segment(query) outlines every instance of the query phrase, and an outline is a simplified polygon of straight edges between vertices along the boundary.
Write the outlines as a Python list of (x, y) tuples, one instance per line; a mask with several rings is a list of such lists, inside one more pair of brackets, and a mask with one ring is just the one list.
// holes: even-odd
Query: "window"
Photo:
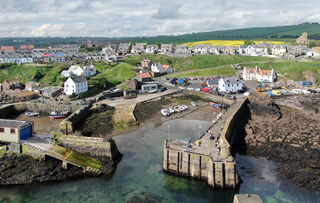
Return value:
[(15, 134), (15, 129), (11, 128), (10, 131), (11, 134)]
[(0, 133), (4, 133), (4, 128), (0, 128)]

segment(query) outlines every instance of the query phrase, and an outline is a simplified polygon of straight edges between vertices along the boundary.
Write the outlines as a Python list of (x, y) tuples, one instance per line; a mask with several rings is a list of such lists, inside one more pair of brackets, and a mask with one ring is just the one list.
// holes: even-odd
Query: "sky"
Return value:
[(239, 28), (273, 26), (298, 24), (304, 22), (320, 22), (320, 0), (156, 0), (158, 1), (150, 0), (0, 0), (0, 37), (108, 37), (124, 37), (145, 36), (166, 35), (219, 30)]

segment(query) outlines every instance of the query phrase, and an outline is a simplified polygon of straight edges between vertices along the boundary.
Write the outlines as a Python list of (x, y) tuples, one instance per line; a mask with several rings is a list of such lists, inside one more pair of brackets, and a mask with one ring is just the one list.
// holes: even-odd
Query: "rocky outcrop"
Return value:
[(305, 187), (312, 190), (320, 191), (320, 123), (316, 116), (297, 109), (303, 109), (309, 104), (302, 102), (302, 106), (298, 108), (293, 108), (289, 107), (292, 103), (288, 106), (282, 105), (277, 105), (271, 98), (258, 95), (255, 95), (250, 98), (250, 105), (251, 119), (245, 127), (246, 135), (245, 139), (247, 144), (247, 152), (249, 155), (265, 157), (276, 162), (281, 163), (279, 170), (280, 175), (295, 182), (297, 185)]

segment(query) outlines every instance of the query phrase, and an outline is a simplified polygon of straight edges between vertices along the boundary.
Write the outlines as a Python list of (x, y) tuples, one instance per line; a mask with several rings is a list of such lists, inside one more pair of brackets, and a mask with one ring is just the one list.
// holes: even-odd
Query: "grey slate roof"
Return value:
[(240, 79), (236, 77), (225, 77), (227, 78), (223, 78), (225, 84), (233, 84), (241, 82), (240, 81)]
[(80, 83), (87, 82), (86, 78), (83, 76), (79, 76), (75, 77), (70, 78), (76, 83)]
[(28, 122), (26, 121), (12, 120), (4, 119), (0, 119), (0, 127), (5, 127), (18, 128)]

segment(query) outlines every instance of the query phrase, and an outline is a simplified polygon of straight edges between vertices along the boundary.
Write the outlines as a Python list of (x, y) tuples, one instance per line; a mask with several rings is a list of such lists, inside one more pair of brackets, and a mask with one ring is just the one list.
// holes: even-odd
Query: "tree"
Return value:
[(252, 45), (256, 43), (252, 40), (245, 40), (244, 43), (244, 45)]

